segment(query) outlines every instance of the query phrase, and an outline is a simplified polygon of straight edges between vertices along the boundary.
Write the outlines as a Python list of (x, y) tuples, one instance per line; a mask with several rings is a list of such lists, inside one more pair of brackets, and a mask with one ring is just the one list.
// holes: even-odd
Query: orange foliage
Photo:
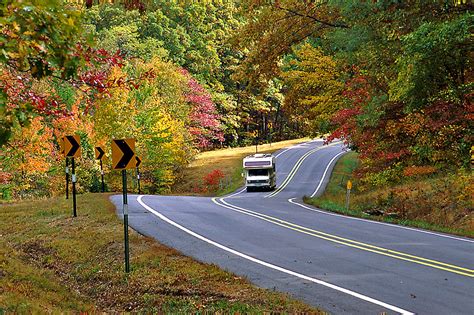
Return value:
[(16, 171), (26, 175), (39, 174), (48, 171), (51, 165), (51, 161), (50, 157), (53, 150), (51, 139), (52, 139), (52, 130), (43, 124), (43, 117), (35, 117), (32, 120), (30, 125), (20, 130), (16, 130), (13, 135), (12, 139), (9, 143), (9, 149), (6, 150), (10, 152), (7, 158), (13, 162)]
[(435, 173), (438, 170), (434, 167), (430, 166), (407, 166), (403, 171), (404, 176), (411, 177), (422, 175), (426, 175)]

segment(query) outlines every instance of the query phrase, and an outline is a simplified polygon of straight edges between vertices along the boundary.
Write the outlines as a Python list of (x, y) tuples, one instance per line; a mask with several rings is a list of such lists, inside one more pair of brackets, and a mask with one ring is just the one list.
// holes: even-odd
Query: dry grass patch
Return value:
[[(223, 149), (200, 153), (196, 158), (183, 172), (172, 189), (172, 194), (191, 194), (200, 195), (221, 194), (232, 191), (243, 185), (243, 180), (241, 176), (242, 168), (242, 161), (245, 156), (255, 153), (255, 146)], [(283, 148), (311, 140), (308, 138), (299, 139), (283, 141), (270, 144), (258, 145), (258, 153), (271, 153)], [(203, 178), (214, 170), (219, 170), (224, 173), (223, 186), (217, 187), (218, 191), (206, 189)]]
[(108, 199), (109, 195), (88, 194), (78, 196), (78, 218), (71, 218), (71, 200), (66, 200), (62, 197), (45, 200), (18, 203), (0, 206), (0, 312), (38, 313), (89, 312), (137, 312), (194, 313), (204, 311), (212, 313), (292, 313), (299, 312), (318, 313), (315, 309), (291, 299), (286, 295), (257, 288), (244, 279), (211, 265), (200, 263), (137, 233), (131, 232), (130, 237), (131, 271), (127, 276), (123, 271), (123, 226), (116, 216), (114, 206)]

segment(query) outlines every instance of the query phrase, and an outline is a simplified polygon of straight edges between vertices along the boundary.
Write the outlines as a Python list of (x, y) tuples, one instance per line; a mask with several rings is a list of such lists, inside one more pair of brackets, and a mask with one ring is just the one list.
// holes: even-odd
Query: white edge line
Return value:
[(291, 148), (293, 147), (289, 147), (285, 149), (276, 155), (275, 158), (276, 158), (287, 151)]
[(423, 233), (437, 236), (467, 242), (474, 243), (474, 240), (467, 239), (463, 238), (460, 238), (452, 236), (423, 230), (399, 225), (382, 222), (366, 219), (348, 216), (327, 211), (321, 210), (304, 205), (294, 201), (297, 198), (291, 198), (287, 201), (297, 205), (308, 210), (328, 215), (340, 217), (347, 219), (353, 220), (362, 221), (374, 224), (378, 224), (392, 227), (397, 228)]
[(228, 196), (223, 197), (225, 198), (229, 198), (237, 195), (245, 191), (246, 189), (246, 187), (243, 188), (243, 189), (235, 193)]
[[(282, 185), (276, 189), (276, 190), (269, 194), (264, 196), (264, 198), (270, 198), (275, 196), (285, 189), (286, 187), (292, 179), (299, 168), (306, 158), (307, 158), (314, 153), (331, 146), (334, 146), (341, 143), (342, 142), (339, 141), (332, 143), (325, 146), (317, 147), (307, 152), (302, 156), (300, 158), (295, 164), (291, 170), (288, 175), (282, 183)], [(292, 174), (294, 170), (295, 174)], [(331, 159), (331, 161), (329, 164), (333, 161)], [(294, 169), (297, 168), (296, 170)]]
[(324, 181), (324, 179), (329, 169), (329, 168), (334, 160), (339, 156), (346, 153), (347, 152), (343, 151), (334, 156), (330, 161), (327, 166), (323, 174), (318, 186), (317, 187), (310, 197), (314, 197), (315, 195), (318, 191), (322, 185)]
[(317, 147), (313, 149), (312, 149), (301, 156), (293, 166), (293, 167), (284, 180), (280, 186), (274, 191), (264, 196), (264, 198), (270, 198), (276, 195), (282, 191), (284, 190), (296, 173), (300, 166), (307, 157), (316, 152), (324, 148), (322, 147)]
[(309, 141), (304, 142), (296, 144), (286, 148), (275, 156), (275, 158), (276, 158), (287, 151), (290, 150), (290, 149), (303, 144), (308, 144), (314, 142), (324, 140), (321, 138), (316, 138), (314, 139), (313, 139)]
[(232, 249), (228, 247), (204, 237), (204, 236), (194, 232), (175, 222), (145, 204), (142, 200), (143, 195), (137, 196), (137, 201), (147, 210), (162, 220), (187, 233), (207, 243), (240, 257), (261, 265), (296, 277), (302, 279), (330, 288), (363, 300), (386, 308), (401, 314), (415, 314), (408, 311), (386, 303), (347, 289), (335, 285), (324, 281), (301, 274), (272, 264), (250, 256), (238, 251)]

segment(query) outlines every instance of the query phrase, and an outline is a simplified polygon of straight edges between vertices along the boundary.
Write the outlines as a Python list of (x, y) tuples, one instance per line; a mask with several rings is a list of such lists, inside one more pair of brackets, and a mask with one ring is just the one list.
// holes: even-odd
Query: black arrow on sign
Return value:
[(98, 157), (97, 155), (96, 159), (101, 160), (103, 156), (105, 153), (102, 149), (101, 147), (96, 147), (97, 152), (99, 152)]
[(71, 145), (71, 148), (67, 154), (65, 155), (70, 156), (74, 156), (77, 151), (80, 147), (79, 143), (75, 140), (74, 136), (66, 136), (67, 140), (69, 141)]
[(136, 158), (136, 167), (139, 167), (140, 163), (141, 165), (141, 160), (137, 155)]
[(121, 169), (125, 168), (133, 157), (134, 156), (134, 152), (128, 145), (125, 140), (114, 140), (117, 145), (122, 152), (123, 152), (123, 156), (117, 164), (116, 168)]

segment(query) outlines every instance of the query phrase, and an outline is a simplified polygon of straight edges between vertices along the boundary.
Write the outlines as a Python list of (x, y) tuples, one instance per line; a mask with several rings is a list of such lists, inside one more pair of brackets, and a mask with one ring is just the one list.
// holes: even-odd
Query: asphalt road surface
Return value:
[[(247, 278), (256, 285), (288, 293), (301, 300), (335, 314), (415, 313), (420, 314), (474, 314), (474, 240), (449, 235), (343, 216), (326, 212), (304, 204), (301, 197), (320, 194), (324, 190), (335, 162), (345, 153), (342, 144), (323, 146), (322, 140), (315, 140), (276, 152), (277, 188), (274, 192), (247, 192), (242, 189), (222, 198), (128, 195), (130, 226), (140, 233), (154, 238), (161, 242), (201, 261), (216, 264), (225, 269)], [(118, 215), (122, 214), (122, 196), (112, 196)]]

